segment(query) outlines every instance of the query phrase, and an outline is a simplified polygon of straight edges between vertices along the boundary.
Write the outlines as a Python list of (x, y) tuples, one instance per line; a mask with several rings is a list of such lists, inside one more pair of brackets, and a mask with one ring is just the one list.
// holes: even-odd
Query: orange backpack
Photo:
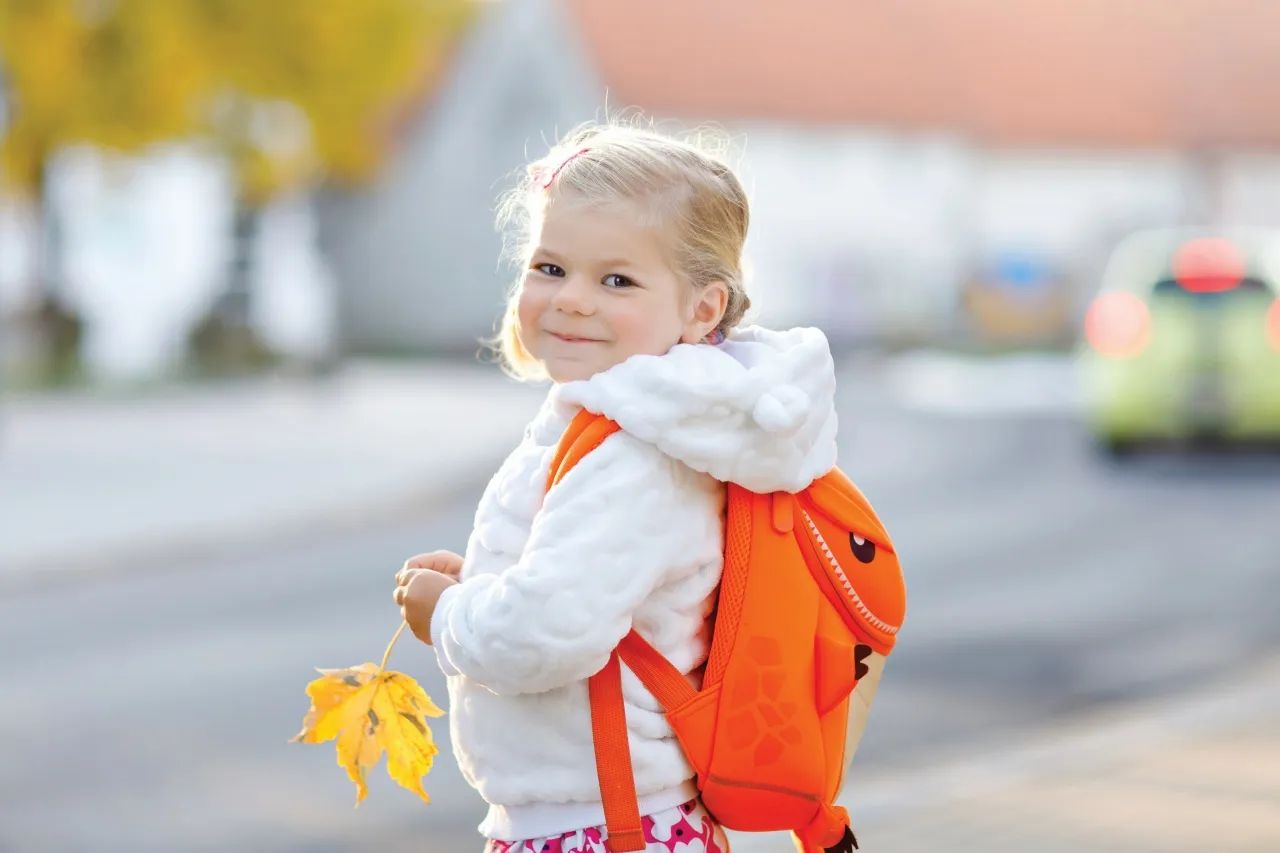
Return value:
[[(800, 852), (850, 851), (857, 846), (845, 808), (832, 804), (843, 782), (851, 695), (868, 668), (862, 661), (873, 652), (889, 654), (906, 610), (902, 572), (891, 542), (865, 497), (837, 467), (798, 493), (757, 493), (728, 482), (724, 566), (709, 655), (700, 691), (633, 629), (622, 641), (603, 670), (588, 679), (593, 735), (610, 851), (645, 850), (628, 744), (618, 660), (624, 662), (666, 708), (666, 715), (696, 773), (696, 782), (707, 810), (729, 830), (792, 831)], [(576, 415), (560, 440), (547, 477), (548, 491), (583, 457), (619, 428), (614, 421), (584, 409)]]

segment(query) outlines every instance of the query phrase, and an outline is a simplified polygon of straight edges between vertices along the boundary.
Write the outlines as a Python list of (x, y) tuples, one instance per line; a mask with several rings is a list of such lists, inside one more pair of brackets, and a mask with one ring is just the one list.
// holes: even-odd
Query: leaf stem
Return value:
[(404, 629), (407, 627), (407, 621), (402, 621), (385, 650), (379, 669), (380, 671), (385, 670), (386, 665), (392, 650)]

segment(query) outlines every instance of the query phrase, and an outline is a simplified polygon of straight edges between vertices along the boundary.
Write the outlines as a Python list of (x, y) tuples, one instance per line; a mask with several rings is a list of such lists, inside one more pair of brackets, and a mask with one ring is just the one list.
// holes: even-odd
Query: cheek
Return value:
[(649, 305), (640, 310), (632, 310), (624, 312), (614, 318), (615, 330), (620, 340), (626, 340), (631, 349), (660, 355), (679, 337), (681, 326), (680, 320), (671, 305)]
[(517, 317), (522, 331), (536, 329), (538, 320), (542, 310), (542, 305), (536, 290), (527, 286), (522, 286), (517, 300)]

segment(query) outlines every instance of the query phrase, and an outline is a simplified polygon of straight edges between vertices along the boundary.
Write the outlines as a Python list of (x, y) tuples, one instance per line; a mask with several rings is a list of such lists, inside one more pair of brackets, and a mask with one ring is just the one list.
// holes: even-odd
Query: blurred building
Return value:
[[(86, 327), (79, 351), (91, 375), (100, 380), (134, 380), (163, 375), (182, 362), (188, 333), (223, 289), (228, 268), (235, 187), (224, 161), (195, 144), (159, 145), (144, 156), (125, 158), (82, 145), (59, 151), (51, 164), (47, 203), (56, 226), (60, 252), (58, 294), (74, 306)], [(298, 359), (321, 359), (334, 346), (333, 284), (329, 270), (316, 247), (314, 210), (309, 193), (302, 192), (274, 198), (263, 211), (260, 232), (254, 246), (252, 323), (272, 349)], [(35, 299), (36, 224), (30, 204), (0, 195), (0, 368), (8, 358), (18, 363), (25, 355), (3, 320)]]
[[(492, 332), (515, 270), (499, 263), (502, 241), (493, 228), (494, 203), (521, 166), (576, 123), (638, 105), (668, 126), (713, 121), (733, 133), (754, 207), (747, 270), (757, 320), (772, 324), (818, 323), (838, 342), (935, 339), (967, 335), (1053, 341), (1073, 327), (1109, 248), (1136, 227), (1194, 223), (1280, 226), (1280, 111), (1274, 110), (1272, 81), (1280, 79), (1280, 5), (1236, 0), (1046, 0), (1035, 5), (1009, 0), (799, 0), (795, 3), (586, 0), (499, 0), (489, 4), (402, 122), (398, 146), (377, 181), (359, 190), (292, 196), (271, 206), (258, 248), (254, 321), (274, 346), (291, 353), (323, 354), (336, 336), (344, 349), (475, 352), (478, 338)], [(175, 361), (187, 332), (216, 295), (226, 271), (232, 186), (221, 163), (190, 146), (168, 146), (127, 167), (85, 149), (59, 153), (51, 190), (65, 242), (67, 290), (87, 319), (86, 356), (100, 375), (145, 375)], [(33, 231), (21, 205), (0, 197), (0, 314), (27, 299)]]
[[(361, 192), (327, 196), (320, 212), (321, 237), (340, 279), (339, 323), (348, 346), (473, 351), (477, 337), (491, 332), (514, 271), (497, 265), (501, 242), (492, 225), (494, 201), (520, 166), (575, 123), (633, 104), (664, 120), (715, 121), (746, 142), (742, 166), (754, 204), (749, 250), (752, 294), (766, 323), (820, 323), (835, 339), (937, 337), (985, 323), (1026, 331), (1067, 322), (1092, 286), (1105, 250), (1133, 227), (1193, 221), (1280, 225), (1280, 113), (1272, 104), (1273, 82), (1280, 78), (1280, 5), (1233, 0), (1187, 0), (1162, 5), (1134, 0), (1059, 0), (1031, 5), (1010, 0), (940, 0), (696, 3), (662, 0), (641, 4), (596, 0), (508, 0), (493, 5), (462, 46), (455, 65), (406, 130), (401, 152), (379, 183)], [(1000, 269), (1049, 270), (1041, 278), (1000, 282)], [(1061, 319), (1020, 316), (1042, 303)], [(971, 305), (983, 305), (983, 321), (962, 315)], [(999, 301), (1031, 299), (1030, 310)]]

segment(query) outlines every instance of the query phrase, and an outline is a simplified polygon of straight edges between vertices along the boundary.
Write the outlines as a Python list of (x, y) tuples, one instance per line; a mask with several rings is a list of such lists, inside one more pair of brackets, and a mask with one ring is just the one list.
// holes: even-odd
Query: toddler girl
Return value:
[[(416, 637), (433, 645), (448, 682), (452, 746), (463, 775), (490, 806), (479, 831), (488, 838), (487, 852), (603, 853), (607, 836), (593, 746), (587, 682), (632, 627), (698, 686), (710, 647), (709, 629), (723, 563), (725, 481), (757, 491), (799, 491), (836, 464), (833, 362), (825, 336), (814, 327), (778, 331), (739, 325), (749, 304), (742, 282), (741, 257), (748, 226), (748, 201), (738, 178), (714, 150), (642, 127), (615, 122), (581, 126), (527, 170), (524, 180), (503, 200), (501, 223), (517, 221), (522, 272), (510, 295), (497, 343), (507, 371), (520, 380), (551, 380), (544, 404), (482, 494), (464, 557), (443, 550), (411, 557), (396, 577), (395, 598)], [(624, 667), (623, 690), (633, 769), (647, 851), (727, 851), (725, 833), (699, 801), (694, 774), (656, 698)], [(543, 497), (548, 468), (562, 432), (582, 407), (608, 416), (621, 426)]]

